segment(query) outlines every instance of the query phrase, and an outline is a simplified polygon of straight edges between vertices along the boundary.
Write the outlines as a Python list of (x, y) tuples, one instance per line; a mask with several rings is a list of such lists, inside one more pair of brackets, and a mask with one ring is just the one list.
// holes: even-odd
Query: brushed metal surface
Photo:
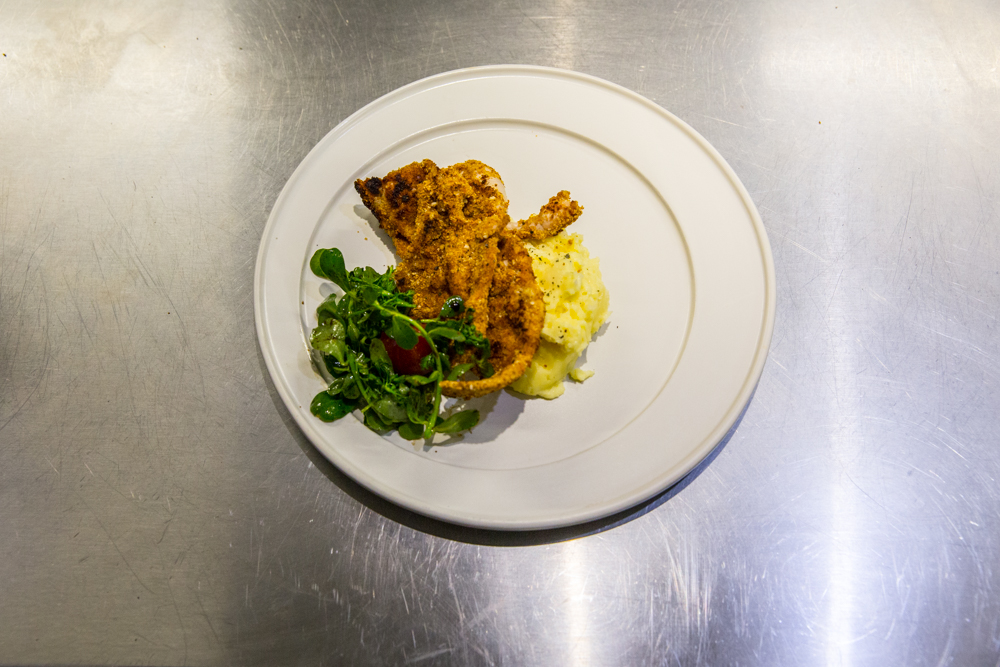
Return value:
[[(655, 664), (994, 665), (1000, 657), (1000, 417), (1000, 371), (997, 314), (1000, 297), (1000, 7), (989, 1), (837, 3), (778, 0), (687, 2), (274, 2), (9, 2), (0, 9), (0, 664)], [(732, 165), (755, 200), (770, 236), (778, 275), (778, 311), (770, 357), (753, 399), (732, 435), (684, 482), (642, 507), (588, 526), (522, 535), (466, 530), (423, 519), (371, 496), (324, 461), (293, 426), (265, 372), (254, 334), (251, 277), (261, 231), (278, 192), (301, 158), (336, 123), (373, 98), (420, 77), (459, 67), (505, 62), (563, 67), (610, 79), (656, 101), (697, 128)]]

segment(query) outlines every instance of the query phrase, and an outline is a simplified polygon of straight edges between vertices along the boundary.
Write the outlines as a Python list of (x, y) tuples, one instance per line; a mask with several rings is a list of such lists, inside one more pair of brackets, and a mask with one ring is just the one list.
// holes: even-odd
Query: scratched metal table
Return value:
[[(996, 314), (1000, 303), (1000, 7), (991, 1), (846, 3), (781, 0), (608, 3), (570, 0), (498, 2), (35, 2), (10, 0), (0, 8), (0, 664), (181, 664), (710, 665), (995, 665), (1000, 655), (1000, 369)], [(736, 429), (693, 474), (654, 501), (605, 521), (543, 533), (507, 534), (456, 528), (403, 511), (366, 492), (324, 461), (292, 423), (265, 371), (254, 333), (251, 280), (261, 231), (281, 186), (314, 143), (351, 112), (400, 85), (443, 70), (493, 63), (527, 63), (572, 69), (608, 79), (645, 95), (690, 123), (727, 158), (755, 200), (771, 239), (778, 276), (778, 309), (771, 353), (754, 397)]]

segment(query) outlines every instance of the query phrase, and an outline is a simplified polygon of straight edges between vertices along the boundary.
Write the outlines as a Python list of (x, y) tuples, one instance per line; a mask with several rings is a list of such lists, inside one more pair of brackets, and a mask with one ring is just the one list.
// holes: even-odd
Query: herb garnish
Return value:
[[(356, 410), (361, 411), (365, 425), (374, 431), (384, 432), (396, 429), (402, 437), (411, 440), (430, 437), (435, 433), (451, 434), (472, 428), (479, 420), (478, 409), (462, 410), (439, 422), (442, 380), (455, 380), (474, 367), (484, 377), (492, 376), (493, 370), (489, 363), (490, 343), (472, 324), (473, 309), (466, 307), (460, 297), (454, 296), (445, 301), (438, 318), (417, 320), (408, 315), (414, 305), (411, 291), (399, 293), (393, 277), (394, 266), (380, 274), (371, 267), (355, 268), (348, 272), (340, 249), (319, 249), (310, 260), (310, 268), (317, 276), (331, 280), (345, 293), (340, 297), (328, 296), (317, 309), (318, 326), (311, 332), (310, 345), (321, 354), (325, 366), (333, 378), (327, 390), (316, 395), (310, 406), (311, 413), (325, 422), (335, 421)], [(402, 350), (415, 350), (422, 337), (431, 351), (420, 359), (419, 366), (425, 374), (398, 374), (394, 368), (383, 337), (387, 336)], [(459, 357), (464, 361), (452, 367), (450, 360)]]

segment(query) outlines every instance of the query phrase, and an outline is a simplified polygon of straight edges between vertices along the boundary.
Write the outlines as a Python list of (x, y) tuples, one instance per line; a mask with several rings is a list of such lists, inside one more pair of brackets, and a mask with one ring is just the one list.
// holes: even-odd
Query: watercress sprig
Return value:
[[(380, 432), (396, 429), (404, 439), (417, 439), (439, 433), (456, 433), (474, 427), (479, 419), (478, 410), (462, 410), (440, 421), (441, 381), (456, 379), (474, 367), (483, 376), (491, 375), (489, 342), (472, 324), (472, 308), (466, 308), (461, 298), (452, 296), (444, 304), (438, 318), (417, 320), (408, 314), (414, 305), (411, 292), (399, 292), (395, 284), (393, 266), (381, 274), (370, 267), (347, 269), (340, 249), (319, 249), (310, 260), (310, 268), (315, 275), (331, 280), (344, 292), (342, 296), (331, 295), (317, 307), (318, 326), (311, 333), (310, 344), (320, 355), (333, 379), (326, 390), (316, 395), (310, 406), (311, 412), (323, 421), (334, 421), (360, 409), (365, 426)], [(386, 345), (408, 351), (418, 350), (421, 339), (429, 351), (419, 359), (420, 372), (398, 373)], [(452, 367), (450, 360), (458, 355), (464, 362)]]

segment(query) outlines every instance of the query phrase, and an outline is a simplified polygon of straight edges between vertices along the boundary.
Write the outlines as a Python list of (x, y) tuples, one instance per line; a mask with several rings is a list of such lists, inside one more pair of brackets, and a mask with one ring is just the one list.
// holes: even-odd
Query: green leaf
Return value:
[(448, 418), (436, 424), (434, 431), (439, 433), (450, 434), (456, 433), (473, 428), (479, 422), (479, 411), (474, 409), (459, 411)]
[(318, 321), (322, 322), (328, 319), (338, 317), (337, 300), (335, 295), (331, 294), (318, 306), (316, 312)]
[(326, 392), (332, 396), (335, 396), (341, 393), (347, 381), (347, 377), (342, 376), (333, 379), (328, 388)]
[(425, 429), (424, 424), (417, 424), (408, 421), (399, 426), (398, 431), (401, 437), (408, 440), (417, 440), (423, 438)]
[(454, 329), (444, 326), (439, 327), (428, 330), (427, 334), (433, 338), (443, 338), (458, 342), (463, 342), (466, 340), (466, 336)]
[(426, 355), (422, 357), (419, 364), (421, 368), (426, 371), (430, 371), (436, 367), (435, 357), (432, 353)]
[(370, 357), (374, 365), (388, 373), (392, 373), (392, 363), (384, 344), (380, 339), (374, 338), (371, 342), (369, 350)]
[(456, 380), (473, 368), (474, 364), (472, 363), (463, 363), (465, 364), (460, 364), (452, 368), (449, 372), (446, 379), (450, 381)]
[(341, 362), (331, 355), (322, 355), (325, 366), (331, 375), (342, 375), (350, 370)]
[[(332, 281), (340, 287), (346, 292), (349, 291), (350, 286), (343, 256), (340, 250), (336, 248), (317, 251), (310, 263), (313, 272), (321, 277), (325, 277)], [(317, 265), (320, 271), (316, 271)]]
[(339, 300), (337, 307), (337, 311), (341, 318), (345, 320), (349, 320), (353, 310), (353, 299), (350, 294), (345, 294), (345, 296)]
[(351, 413), (356, 407), (353, 402), (347, 401), (330, 395), (327, 391), (323, 391), (315, 396), (310, 405), (310, 412), (324, 422), (331, 422), (339, 419)]
[(348, 353), (346, 343), (342, 340), (338, 339), (334, 339), (330, 344), (331, 349), (330, 353), (339, 363), (343, 364), (347, 354)]
[(409, 350), (413, 349), (417, 344), (419, 339), (418, 335), (407, 321), (400, 317), (393, 317), (391, 327), (387, 333), (402, 349)]
[(338, 319), (332, 319), (327, 321), (331, 336), (336, 339), (342, 340), (346, 339), (346, 328), (342, 322)]
[(377, 302), (382, 290), (376, 286), (368, 285), (364, 285), (358, 290), (358, 294), (361, 299), (366, 305), (371, 306)]
[(391, 427), (384, 422), (382, 420), (375, 412), (370, 410), (365, 414), (364, 423), (369, 429), (378, 432), (384, 432), (390, 430)]
[(360, 397), (360, 391), (355, 376), (352, 374), (346, 376), (344, 383), (341, 388), (341, 392), (345, 399), (356, 400)]
[(419, 392), (413, 392), (406, 402), (407, 416), (408, 421), (417, 424), (428, 424), (433, 416), (434, 405), (433, 396), (433, 387)]
[(362, 379), (369, 375), (369, 359), (368, 355), (362, 354), (356, 354), (352, 351), (349, 351), (348, 356), (348, 364), (353, 366), (352, 367), (355, 372), (356, 379)]
[(407, 416), (405, 407), (390, 396), (386, 396), (373, 403), (372, 408), (388, 423), (396, 423), (405, 421)]
[(319, 277), (326, 278), (325, 274), (323, 272), (320, 261), (322, 256), (326, 251), (326, 249), (320, 249), (313, 254), (310, 260), (310, 270)]
[(361, 337), (361, 333), (359, 328), (355, 321), (352, 320), (348, 322), (347, 329), (348, 339), (352, 342), (357, 342), (360, 337)]
[(343, 363), (347, 352), (347, 347), (343, 340), (344, 326), (337, 320), (328, 320), (311, 331), (310, 343), (313, 348), (323, 353), (333, 356), (338, 362)]
[(424, 386), (436, 382), (438, 379), (432, 376), (412, 375), (407, 375), (405, 378), (407, 382), (414, 386)]
[(331, 280), (346, 292), (349, 287), (343, 256), (340, 250), (335, 248), (329, 249), (321, 249), (316, 251), (310, 260), (310, 268), (315, 275)]

